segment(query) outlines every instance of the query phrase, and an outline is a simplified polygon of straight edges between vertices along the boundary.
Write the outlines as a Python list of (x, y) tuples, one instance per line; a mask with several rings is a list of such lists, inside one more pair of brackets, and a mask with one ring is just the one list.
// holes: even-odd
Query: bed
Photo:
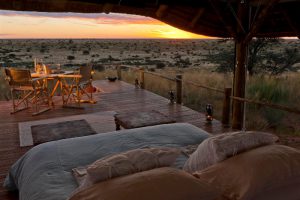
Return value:
[[(4, 182), (4, 187), (12, 191), (18, 190), (20, 200), (54, 200), (67, 199), (76, 188), (78, 186), (72, 174), (71, 170), (76, 167), (88, 165), (98, 159), (109, 155), (134, 149), (141, 148), (165, 146), (168, 147), (183, 147), (198, 144), (210, 136), (210, 134), (192, 125), (184, 123), (176, 123), (163, 125), (118, 131), (62, 140), (45, 143), (34, 147), (19, 159), (11, 168)], [(177, 159), (175, 164), (177, 168), (181, 168), (187, 159), (187, 156), (182, 155)]]

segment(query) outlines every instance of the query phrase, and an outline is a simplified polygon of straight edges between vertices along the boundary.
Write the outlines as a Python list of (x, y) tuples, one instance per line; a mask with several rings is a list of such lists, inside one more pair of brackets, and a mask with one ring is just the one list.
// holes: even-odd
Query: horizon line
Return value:
[(226, 39), (224, 38), (0, 38), (0, 40), (27, 40), (25, 39), (32, 40), (209, 40)]
[[(220, 40), (225, 39), (230, 40), (234, 40), (234, 38), (224, 38), (212, 37), (209, 37), (205, 38), (0, 38), (0, 40)], [(298, 38), (296, 37), (279, 37), (279, 39), (290, 40), (298, 40)]]

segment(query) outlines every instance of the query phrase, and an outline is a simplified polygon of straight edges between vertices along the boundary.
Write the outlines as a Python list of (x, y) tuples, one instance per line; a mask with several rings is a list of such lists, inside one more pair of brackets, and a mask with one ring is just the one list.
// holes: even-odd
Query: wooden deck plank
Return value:
[[(197, 112), (187, 107), (175, 104), (170, 105), (168, 99), (162, 97), (145, 90), (137, 89), (134, 86), (121, 81), (112, 82), (104, 81), (95, 81), (94, 85), (102, 90), (100, 93), (96, 93), (94, 96), (98, 103), (93, 105), (87, 104), (83, 105), (85, 109), (67, 109), (63, 108), (59, 105), (61, 102), (61, 97), (55, 97), (54, 102), (58, 105), (52, 110), (41, 115), (35, 116), (31, 116), (30, 110), (23, 111), (12, 115), (10, 114), (11, 106), (11, 101), (0, 101), (0, 125), (1, 129), (0, 134), (0, 185), (2, 186), (6, 175), (11, 165), (31, 147), (21, 148), (19, 146), (18, 123), (20, 122), (46, 119), (60, 117), (98, 112), (106, 111), (129, 112), (145, 112), (155, 110), (172, 117), (178, 122), (188, 122), (213, 133), (224, 132), (221, 123), (215, 120), (209, 125), (205, 120), (205, 115)], [(18, 199), (17, 195), (6, 191), (3, 187), (0, 187), (0, 200), (13, 200)], [(108, 130), (115, 131), (110, 127), (114, 127), (114, 120), (107, 120), (100, 122), (103, 127), (103, 130)]]

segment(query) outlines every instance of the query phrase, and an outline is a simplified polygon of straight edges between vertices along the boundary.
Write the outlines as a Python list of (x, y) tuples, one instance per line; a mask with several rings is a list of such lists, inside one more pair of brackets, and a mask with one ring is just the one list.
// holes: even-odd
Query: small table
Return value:
[(60, 87), (63, 104), (65, 104), (65, 102), (64, 95), (68, 95), (69, 93), (69, 89), (66, 79), (71, 78), (76, 79), (76, 81), (80, 81), (78, 80), (83, 76), (79, 74), (74, 74), (74, 71), (62, 71), (58, 73), (49, 74), (33, 73), (31, 73), (31, 77), (34, 78), (45, 78), (47, 87), (48, 89), (48, 85), (47, 80), (48, 80), (52, 79), (56, 81), (54, 86), (51, 91), (50, 96), (50, 100), (53, 97), (58, 87)]
[(177, 122), (173, 119), (157, 111), (153, 110), (148, 112), (127, 113), (119, 113), (114, 116), (115, 120), (116, 128), (116, 130), (120, 130), (121, 128), (122, 127), (126, 129), (138, 128), (141, 127), (157, 125), (162, 124), (174, 123)]

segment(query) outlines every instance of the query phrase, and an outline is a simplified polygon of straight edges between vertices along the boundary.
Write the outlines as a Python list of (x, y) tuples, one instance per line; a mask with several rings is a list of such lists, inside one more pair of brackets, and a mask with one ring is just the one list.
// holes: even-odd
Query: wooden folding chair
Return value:
[[(12, 114), (29, 108), (29, 104), (32, 104), (36, 111), (31, 114), (33, 115), (37, 115), (49, 110), (50, 110), (51, 101), (49, 98), (48, 91), (45, 84), (44, 78), (31, 78), (30, 70), (24, 69), (11, 69), (6, 68), (5, 70), (6, 78), (8, 81), (10, 87), (11, 95), (13, 106), (13, 111), (10, 113)], [(47, 107), (41, 110), (40, 107), (46, 105)]]
[(66, 78), (72, 78), (71, 82), (68, 86), (69, 90), (68, 91), (67, 98), (65, 99), (64, 106), (67, 107), (71, 107), (66, 104), (70, 104), (72, 101), (76, 103), (79, 108), (81, 103), (90, 103), (95, 104), (96, 102), (93, 98), (93, 93), (94, 91), (90, 88), (93, 88), (92, 83), (92, 66), (88, 65), (89, 66), (81, 66), (78, 73), (77, 73), (73, 75), (66, 75)]

